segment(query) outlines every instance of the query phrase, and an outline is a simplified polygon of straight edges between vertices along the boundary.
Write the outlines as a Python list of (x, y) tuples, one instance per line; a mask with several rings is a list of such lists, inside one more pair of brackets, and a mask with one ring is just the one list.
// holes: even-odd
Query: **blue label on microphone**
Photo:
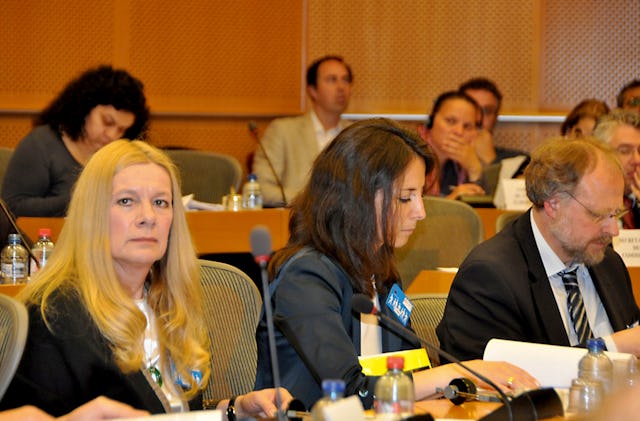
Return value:
[(390, 291), (386, 301), (386, 305), (392, 312), (400, 321), (405, 327), (409, 320), (411, 313), (413, 309), (413, 305), (406, 295), (397, 284), (394, 284)]

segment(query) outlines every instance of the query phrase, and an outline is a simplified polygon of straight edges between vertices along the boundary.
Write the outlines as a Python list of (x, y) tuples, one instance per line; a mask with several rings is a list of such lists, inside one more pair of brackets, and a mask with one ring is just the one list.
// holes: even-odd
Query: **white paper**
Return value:
[(627, 267), (635, 267), (640, 266), (640, 229), (620, 229), (618, 237), (614, 237), (612, 242), (614, 249), (622, 258)]
[(531, 205), (526, 193), (525, 180), (523, 179), (513, 179), (508, 178), (504, 179), (500, 179), (494, 199), (495, 208), (509, 210), (527, 210)]
[(182, 197), (182, 203), (186, 210), (202, 210), (217, 211), (221, 211), (225, 209), (221, 204), (217, 204), (198, 201), (193, 198), (195, 194), (190, 194)]
[(516, 175), (517, 170), (519, 169), (522, 164), (527, 158), (525, 155), (519, 155), (517, 156), (500, 160), (501, 165), (500, 169), (499, 180), (504, 179), (509, 179)]
[(200, 411), (193, 411), (181, 413), (162, 414), (152, 415), (145, 417), (128, 418), (124, 419), (124, 418), (115, 419), (112, 421), (143, 421), (147, 420), (160, 421), (222, 421), (222, 412), (219, 410), (202, 410)]
[[(493, 361), (505, 361), (523, 368), (538, 380), (542, 387), (569, 388), (572, 380), (578, 376), (578, 362), (587, 353), (587, 349), (542, 344), (495, 339), (491, 339), (485, 348), (484, 360)], [(623, 353), (605, 352), (613, 360), (628, 360), (632, 355)]]

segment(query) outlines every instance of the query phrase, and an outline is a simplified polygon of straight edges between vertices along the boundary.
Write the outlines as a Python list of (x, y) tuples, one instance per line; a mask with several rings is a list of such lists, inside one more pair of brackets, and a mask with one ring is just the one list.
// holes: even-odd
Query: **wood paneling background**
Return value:
[[(184, 0), (103, 0), (89, 4), (81, 0), (3, 0), (0, 18), (0, 146), (14, 146), (30, 130), (30, 120), (75, 74), (102, 62), (125, 68), (144, 82), (153, 114), (149, 141), (160, 146), (182, 146), (230, 153), (244, 164), (255, 147), (246, 130), (247, 121), (256, 120), (261, 129), (275, 116), (302, 113), (306, 108), (304, 75), (307, 64), (315, 58), (328, 53), (344, 55), (356, 74), (350, 113), (427, 113), (434, 98), (442, 91), (452, 89), (469, 77), (482, 75), (495, 79), (504, 94), (503, 114), (564, 113), (584, 97), (601, 98), (613, 106), (616, 93), (625, 82), (640, 76), (640, 2), (636, 0), (610, 0), (605, 4), (597, 0), (489, 0), (266, 0)], [(559, 132), (557, 124), (499, 124), (496, 138), (500, 144), (531, 150), (543, 139)]]

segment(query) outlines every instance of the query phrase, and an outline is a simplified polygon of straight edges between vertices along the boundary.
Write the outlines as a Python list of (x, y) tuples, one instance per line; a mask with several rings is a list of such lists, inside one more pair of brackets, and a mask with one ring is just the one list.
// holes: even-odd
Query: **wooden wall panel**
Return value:
[(594, 98), (606, 101), (612, 108), (616, 106), (616, 96), (622, 86), (633, 79), (640, 77), (640, 0), (609, 0), (605, 2), (594, 0), (582, 0), (578, 2), (571, 0), (551, 0), (543, 2), (543, 29), (541, 33), (543, 48), (541, 58), (542, 73), (539, 110), (569, 110), (583, 99)]
[(357, 0), (347, 2), (339, 0), (310, 0), (309, 15), (309, 58), (332, 52), (340, 53), (353, 65), (356, 80), (350, 112), (427, 112), (438, 93), (455, 88), (463, 81), (471, 77), (483, 75), (496, 81), (505, 95), (504, 108), (508, 110), (537, 110), (538, 1), (532, 0), (514, 1), (508, 0), (491, 0), (490, 5), (483, 1), (451, 0), (411, 1)]
[[(504, 93), (504, 113), (565, 112), (581, 99), (592, 95), (610, 102), (624, 82), (640, 76), (640, 2), (636, 0), (612, 0), (605, 5), (595, 0), (584, 0), (577, 8), (573, 0), (490, 0), (348, 0), (239, 0), (231, 2), (223, 0), (105, 0), (89, 4), (82, 0), (3, 0), (0, 26), (0, 146), (13, 146), (29, 131), (32, 114), (43, 108), (68, 80), (90, 66), (105, 62), (126, 68), (144, 81), (152, 110), (150, 141), (160, 146), (185, 146), (229, 153), (244, 163), (256, 146), (245, 131), (248, 120), (256, 119), (261, 131), (272, 117), (302, 112), (306, 107), (303, 76), (308, 62), (327, 53), (342, 54), (352, 65), (355, 75), (354, 96), (348, 112), (424, 114), (437, 94), (472, 76), (485, 75), (495, 80)], [(546, 137), (557, 134), (558, 124), (499, 124), (496, 135), (498, 144), (530, 150)]]

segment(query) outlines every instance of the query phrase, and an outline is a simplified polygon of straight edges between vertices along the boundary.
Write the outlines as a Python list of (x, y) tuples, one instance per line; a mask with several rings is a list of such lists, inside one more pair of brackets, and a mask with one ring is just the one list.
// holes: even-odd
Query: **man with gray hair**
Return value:
[(525, 172), (526, 191), (534, 206), (496, 235), (473, 249), (459, 268), (450, 290), (443, 318), (436, 330), (442, 349), (461, 359), (481, 358), (488, 341), (493, 338), (569, 346), (584, 346), (589, 338), (602, 337), (610, 351), (626, 352), (640, 355), (640, 311), (634, 299), (629, 274), (621, 258), (610, 246), (612, 238), (618, 235), (618, 220), (625, 212), (622, 203), (624, 180), (620, 163), (613, 150), (594, 138), (572, 139), (559, 138), (547, 142), (535, 150)]
[(626, 229), (640, 229), (640, 207), (638, 202), (640, 198), (640, 114), (625, 110), (615, 110), (599, 119), (593, 134), (598, 139), (610, 145), (617, 155), (623, 167), (623, 172), (625, 179), (624, 204), (629, 213), (622, 218), (622, 226)]

